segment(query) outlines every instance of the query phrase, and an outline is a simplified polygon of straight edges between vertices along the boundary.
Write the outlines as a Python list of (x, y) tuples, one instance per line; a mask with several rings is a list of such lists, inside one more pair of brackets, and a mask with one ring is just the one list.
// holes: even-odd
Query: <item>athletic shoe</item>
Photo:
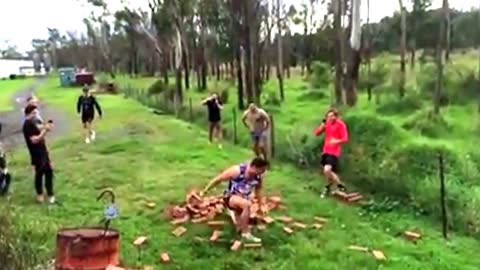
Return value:
[(56, 202), (56, 200), (54, 196), (48, 198), (48, 202), (51, 204), (55, 204)]
[(262, 241), (260, 238), (254, 236), (250, 233), (244, 233), (242, 234), (242, 238), (243, 238), (248, 241), (250, 242), (259, 243)]
[(92, 130), (90, 137), (91, 140), (94, 141), (96, 137), (96, 132)]
[(89, 144), (91, 142), (90, 138), (86, 137), (88, 138), (85, 138), (85, 143)]
[(328, 196), (329, 195), (330, 195), (331, 190), (330, 186), (326, 186), (324, 190), (321, 194), (321, 198), (324, 198)]

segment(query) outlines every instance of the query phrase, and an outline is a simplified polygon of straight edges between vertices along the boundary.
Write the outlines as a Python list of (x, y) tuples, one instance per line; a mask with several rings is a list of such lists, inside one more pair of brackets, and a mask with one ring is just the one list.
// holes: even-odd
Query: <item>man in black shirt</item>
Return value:
[(39, 123), (37, 115), (38, 111), (36, 105), (30, 103), (24, 110), (26, 119), (23, 125), (23, 132), (28, 150), (30, 154), (32, 164), (35, 170), (35, 187), (37, 195), (37, 201), (41, 204), (44, 200), (42, 183), (43, 181), (43, 177), (45, 177), (45, 187), (49, 202), (53, 204), (55, 200), (53, 189), (53, 171), (49, 154), (45, 141), (45, 136), (53, 127), (53, 122), (49, 121), (47, 124)]
[(9, 172), (8, 172), (6, 156), (2, 146), (0, 143), (0, 196), (5, 196), (8, 192), (11, 180), (11, 176)]
[(93, 129), (93, 122), (95, 114), (95, 109), (96, 109), (101, 119), (102, 115), (102, 111), (100, 106), (96, 100), (96, 98), (91, 94), (87, 85), (85, 85), (83, 89), (83, 94), (78, 98), (77, 105), (77, 111), (80, 115), (81, 112), (81, 118), (84, 128), (86, 132), (86, 136), (85, 141), (87, 144), (94, 140), (95, 140), (95, 132)]
[[(221, 110), (223, 109), (222, 104), (218, 97), (217, 93), (213, 93), (213, 94), (202, 101), (202, 105), (206, 105), (208, 110), (209, 130), (209, 140), (212, 144), (214, 133), (219, 143), (221, 139), (222, 134), (221, 125)], [(219, 148), (222, 148), (221, 142), (219, 144)]]

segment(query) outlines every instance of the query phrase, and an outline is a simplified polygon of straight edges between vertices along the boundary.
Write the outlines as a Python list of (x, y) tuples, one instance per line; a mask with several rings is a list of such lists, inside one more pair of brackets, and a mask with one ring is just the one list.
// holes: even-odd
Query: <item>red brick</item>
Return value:
[(168, 254), (169, 253), (164, 253), (166, 252), (160, 254), (160, 259), (162, 263), (166, 263), (170, 262), (170, 258)]
[(293, 230), (291, 228), (287, 227), (283, 227), (283, 229), (286, 233), (291, 234), (293, 233)]
[(133, 241), (133, 245), (137, 246), (141, 246), (142, 245), (147, 241), (147, 237), (143, 236), (141, 236), (137, 238)]
[(404, 234), (404, 236), (408, 239), (412, 241), (415, 241), (419, 239), (420, 237), (421, 239), (421, 234), (414, 232), (409, 231), (405, 231)]
[(180, 226), (176, 228), (172, 233), (176, 236), (178, 237), (184, 234), (187, 230), (187, 229), (181, 226)]
[(304, 229), (307, 227), (305, 224), (298, 222), (296, 222), (291, 225), (297, 228)]
[(313, 228), (318, 229), (322, 229), (323, 225), (321, 224), (316, 223), (312, 225)]
[(374, 257), (378, 260), (386, 260), (386, 258), (383, 252), (378, 250), (373, 250), (372, 253)]
[(248, 248), (261, 248), (262, 246), (262, 244), (260, 243), (247, 243), (243, 245), (243, 247)]
[(240, 241), (236, 240), (235, 240), (230, 249), (233, 251), (237, 251), (240, 247), (242, 243)]
[(270, 198), (269, 196), (269, 201), (271, 201), (271, 202), (276, 204), (280, 204), (282, 201), (281, 197), (277, 196), (271, 196)]
[(201, 212), (200, 211), (200, 210), (195, 208), (195, 207), (191, 205), (187, 205), (186, 207), (188, 210), (189, 211), (196, 214)]
[(219, 236), (220, 238), (221, 233), (221, 231), (215, 230), (214, 230), (209, 240), (211, 241), (215, 241), (218, 240)]

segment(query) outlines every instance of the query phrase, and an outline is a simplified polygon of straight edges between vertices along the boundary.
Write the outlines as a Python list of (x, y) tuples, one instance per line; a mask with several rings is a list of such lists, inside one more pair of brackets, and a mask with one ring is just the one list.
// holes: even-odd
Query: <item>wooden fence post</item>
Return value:
[(234, 107), (232, 108), (233, 120), (233, 141), (235, 145), (238, 143), (237, 130), (237, 123), (236, 108)]
[(443, 236), (446, 240), (447, 238), (447, 229), (448, 223), (447, 214), (445, 192), (445, 184), (444, 165), (444, 161), (442, 153), (440, 152), (438, 156), (439, 168), (440, 191), (440, 201), (442, 213), (442, 230)]
[(190, 122), (194, 123), (193, 122), (193, 112), (192, 103), (192, 99), (190, 96), (189, 101), (189, 112)]

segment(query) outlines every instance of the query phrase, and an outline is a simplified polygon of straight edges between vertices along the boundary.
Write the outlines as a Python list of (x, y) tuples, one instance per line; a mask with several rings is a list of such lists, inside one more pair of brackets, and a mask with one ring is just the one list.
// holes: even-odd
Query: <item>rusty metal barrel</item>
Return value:
[(110, 265), (119, 265), (119, 254), (120, 236), (118, 231), (111, 229), (105, 231), (104, 228), (74, 228), (70, 229), (62, 229), (57, 233), (56, 252), (56, 257), (55, 264), (56, 270), (104, 270)]

